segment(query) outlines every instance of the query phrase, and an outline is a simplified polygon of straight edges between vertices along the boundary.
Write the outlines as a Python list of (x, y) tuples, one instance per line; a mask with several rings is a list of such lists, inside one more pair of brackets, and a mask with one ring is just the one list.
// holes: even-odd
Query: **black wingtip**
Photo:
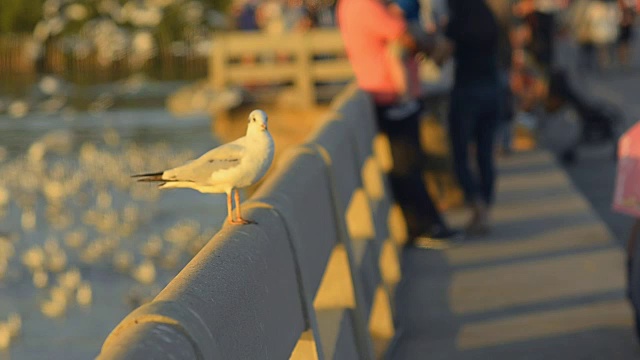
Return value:
[(163, 172), (154, 172), (156, 173), (151, 173), (139, 174), (131, 175), (132, 178), (145, 177), (151, 177), (158, 176), (162, 176)]
[(137, 178), (138, 180), (136, 181), (141, 182), (152, 182), (163, 181), (162, 178), (163, 172), (156, 172), (154, 173), (149, 173), (132, 175), (131, 177), (133, 178)]

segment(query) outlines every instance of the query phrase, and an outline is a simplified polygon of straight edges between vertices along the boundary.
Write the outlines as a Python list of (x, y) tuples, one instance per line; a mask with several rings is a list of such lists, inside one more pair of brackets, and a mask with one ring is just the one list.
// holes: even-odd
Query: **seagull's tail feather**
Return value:
[(130, 177), (135, 178), (137, 178), (138, 183), (139, 182), (163, 182), (167, 181), (162, 179), (163, 173), (164, 172), (158, 172), (154, 173), (150, 173), (133, 175)]

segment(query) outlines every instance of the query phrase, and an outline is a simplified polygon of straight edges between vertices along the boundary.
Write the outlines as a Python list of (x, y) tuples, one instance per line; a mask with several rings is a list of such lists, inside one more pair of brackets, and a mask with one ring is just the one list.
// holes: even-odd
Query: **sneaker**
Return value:
[(486, 204), (479, 200), (474, 203), (473, 208), (473, 214), (471, 219), (465, 230), (466, 236), (484, 236), (488, 235), (490, 231), (489, 218), (489, 210)]
[(413, 246), (420, 249), (442, 250), (453, 246), (456, 241), (463, 239), (463, 233), (459, 231), (445, 228), (440, 228), (435, 231), (421, 235), (415, 238), (411, 244)]
[(479, 222), (472, 222), (465, 230), (465, 232), (467, 236), (478, 237), (483, 237), (488, 235), (491, 231), (490, 226), (487, 224)]

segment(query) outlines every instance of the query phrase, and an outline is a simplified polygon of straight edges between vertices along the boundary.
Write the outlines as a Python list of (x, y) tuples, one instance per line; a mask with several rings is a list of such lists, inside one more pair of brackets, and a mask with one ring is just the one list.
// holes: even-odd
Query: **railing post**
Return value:
[(226, 84), (226, 66), (227, 62), (226, 45), (226, 35), (216, 32), (214, 37), (211, 56), (209, 64), (209, 82), (213, 89), (218, 90), (223, 90)]
[[(209, 80), (209, 86), (215, 91), (223, 91), (227, 83), (227, 64), (228, 60), (227, 51), (227, 35), (217, 31), (214, 35), (213, 44), (209, 61), (209, 72), (208, 76)], [(221, 110), (210, 114), (211, 120), (211, 132), (215, 134), (214, 121), (216, 119), (218, 123), (223, 122), (228, 122), (229, 115), (227, 111)]]
[(299, 94), (301, 100), (300, 102), (303, 107), (308, 108), (314, 106), (316, 102), (315, 85), (313, 81), (312, 70), (312, 61), (311, 57), (312, 53), (309, 48), (308, 44), (309, 36), (306, 33), (302, 34), (296, 34), (295, 39), (297, 46), (296, 62), (298, 67), (298, 73), (295, 81), (296, 83), (296, 88)]

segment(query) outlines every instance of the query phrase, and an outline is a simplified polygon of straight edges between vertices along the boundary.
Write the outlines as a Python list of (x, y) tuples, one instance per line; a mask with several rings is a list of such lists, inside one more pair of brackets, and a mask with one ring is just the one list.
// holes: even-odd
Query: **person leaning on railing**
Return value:
[(402, 57), (390, 49), (408, 48), (412, 50), (415, 46), (415, 41), (407, 30), (406, 22), (401, 16), (390, 10), (382, 0), (339, 0), (337, 8), (337, 22), (343, 38), (347, 55), (353, 69), (359, 87), (371, 95), (375, 103), (378, 127), (389, 139), (394, 166), (389, 175), (394, 196), (401, 207), (407, 222), (410, 239), (410, 244), (422, 245), (440, 239), (449, 239), (458, 233), (450, 230), (436, 209), (428, 193), (422, 176), (419, 125), (422, 104), (417, 100), (420, 88), (408, 86), (403, 75)]

